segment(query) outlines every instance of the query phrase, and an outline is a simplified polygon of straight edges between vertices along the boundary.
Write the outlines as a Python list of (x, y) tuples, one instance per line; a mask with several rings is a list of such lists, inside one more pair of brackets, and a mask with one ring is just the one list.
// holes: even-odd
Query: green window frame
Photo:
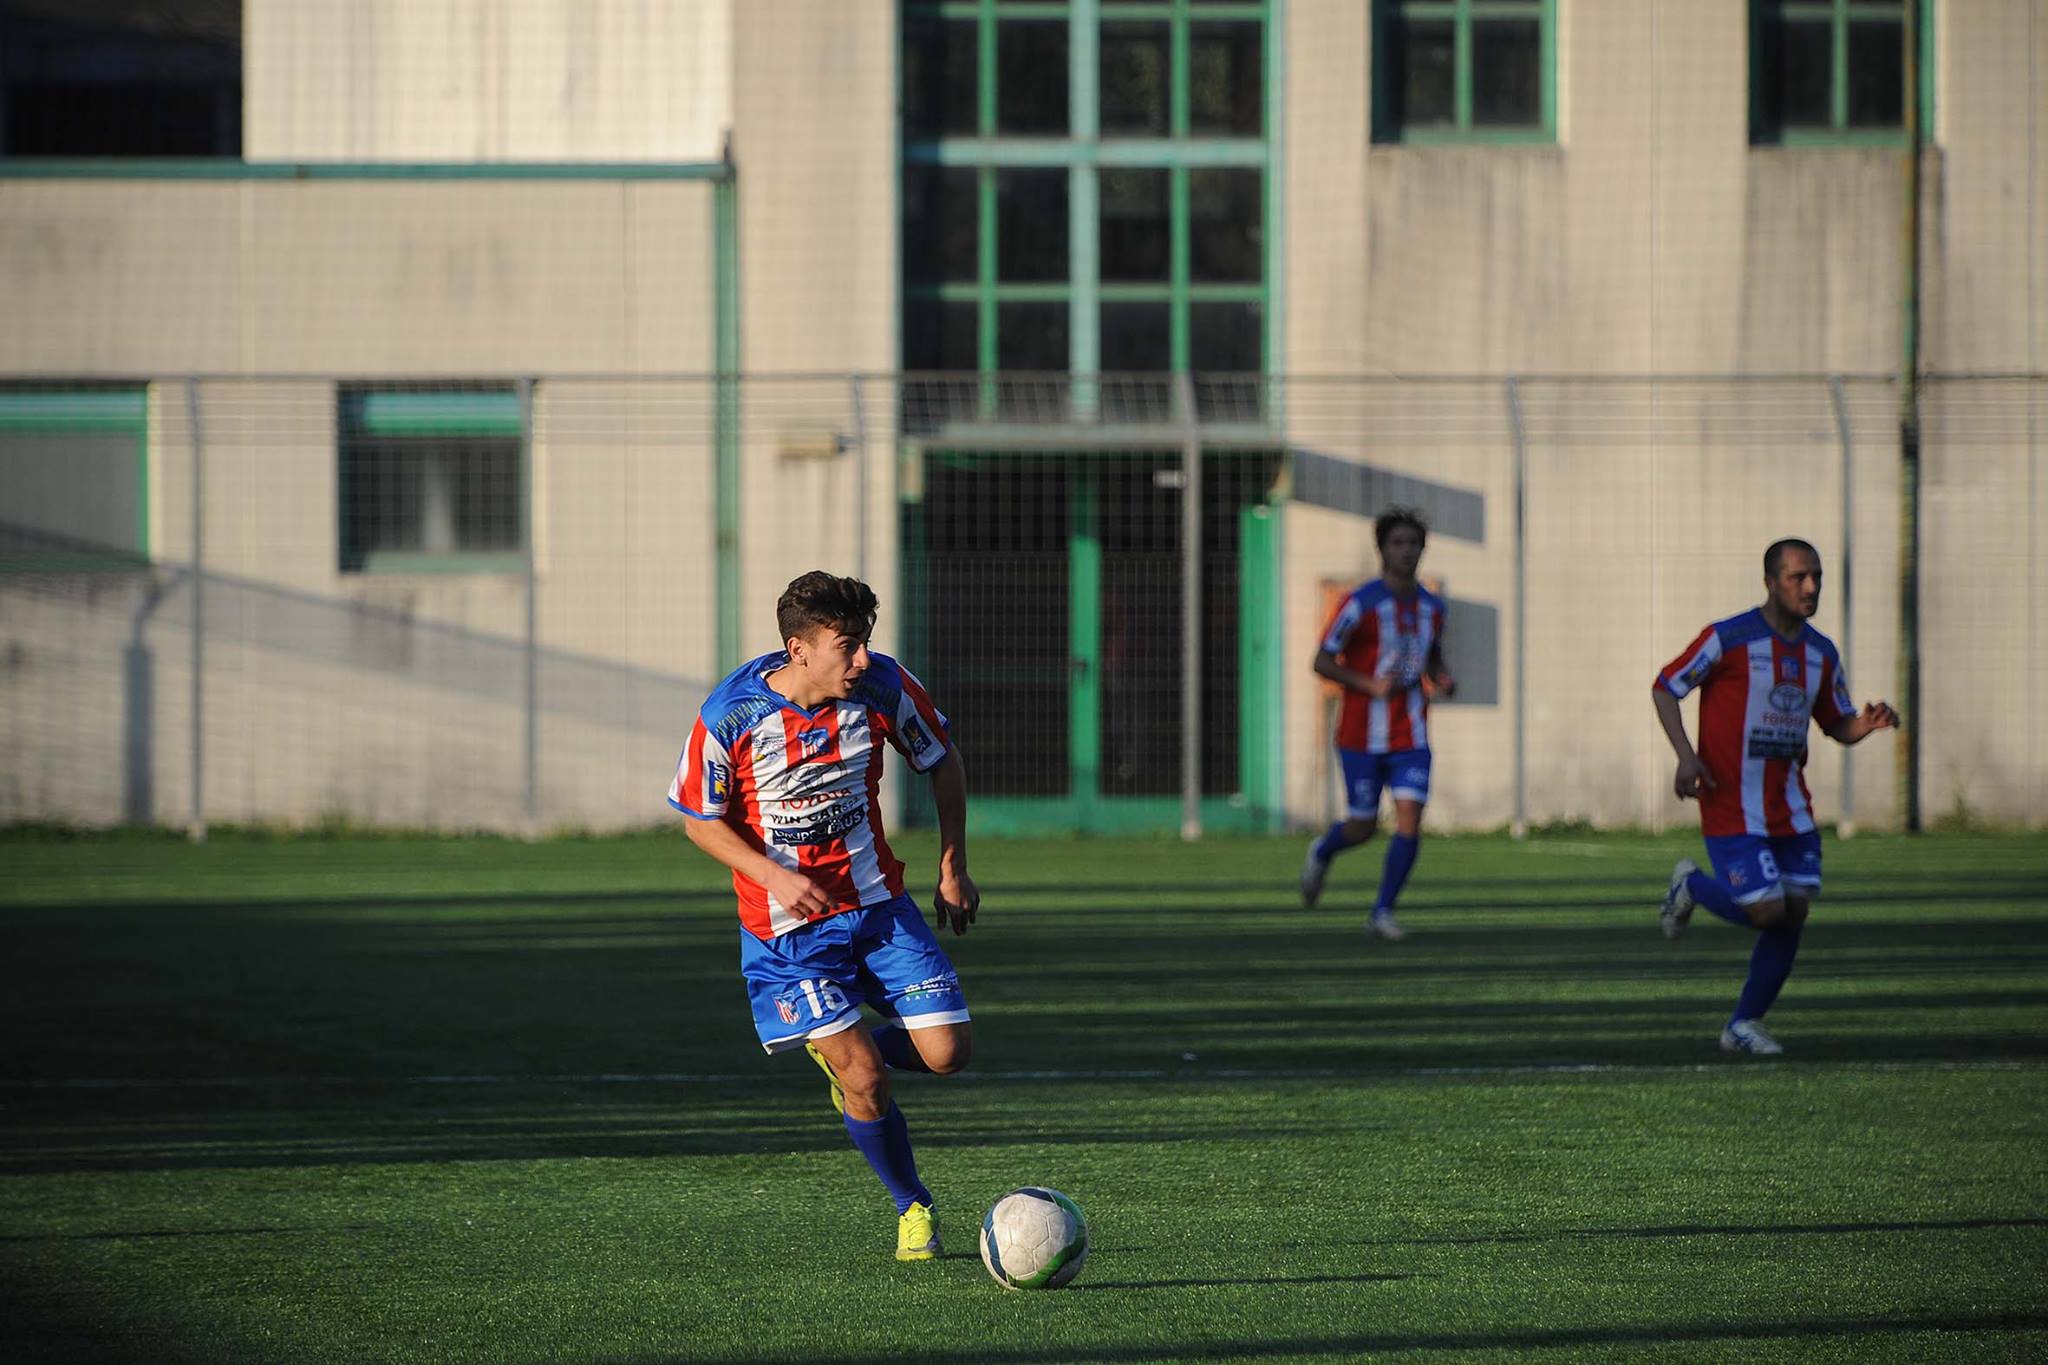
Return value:
[(344, 383), (337, 393), (337, 512), (340, 571), (349, 574), (508, 573), (524, 571), (528, 520), (525, 504), (525, 462), (529, 450), (518, 390), (512, 384), (479, 382), (458, 387), (446, 384)]
[[(1857, 77), (1891, 55), (1882, 49), (1882, 29), (1896, 29), (1900, 37), (1897, 78), (1903, 87), (1903, 41), (1909, 20), (1915, 31), (1918, 120), (1922, 144), (1932, 142), (1933, 84), (1933, 0), (1750, 0), (1749, 19), (1750, 139), (1753, 145), (1818, 146), (1903, 146), (1906, 136), (1903, 88), (1896, 113), (1876, 118), (1856, 106), (1868, 93)], [(1790, 95), (1788, 65), (1802, 58), (1810, 73), (1806, 91)], [(1811, 108), (1787, 112), (1787, 102), (1802, 98)], [(1794, 33), (1803, 34), (1802, 52), (1794, 52)], [(1816, 61), (1812, 45), (1817, 37), (1824, 48)]]
[[(1544, 144), (1556, 142), (1557, 70), (1556, 0), (1372, 0), (1372, 137), (1376, 144)], [(1486, 108), (1487, 92), (1505, 87), (1487, 80), (1490, 64), (1505, 58), (1488, 43), (1532, 24), (1536, 27), (1534, 86), (1525, 117)], [(1410, 62), (1422, 60), (1421, 34), (1427, 31), (1435, 41), (1437, 69), (1444, 75), (1438, 112), (1417, 114), (1408, 109), (1403, 85)]]
[[(0, 384), (0, 533), (0, 572), (91, 572), (132, 570), (150, 561), (149, 400), (145, 384), (81, 382), (75, 384), (27, 383)], [(132, 510), (103, 481), (125, 482), (132, 472)], [(89, 482), (66, 487), (61, 469), (75, 476), (83, 469)], [(92, 529), (78, 523), (103, 517), (112, 508), (115, 520)], [(95, 444), (80, 451), (65, 444), (80, 440)]]
[[(944, 0), (908, 0), (903, 6), (905, 59), (903, 336), (899, 348), (906, 369), (990, 374), (1021, 369), (1101, 373), (1105, 310), (1164, 308), (1164, 346), (1148, 345), (1158, 363), (1111, 368), (1271, 372), (1274, 368), (1273, 243), (1277, 240), (1278, 188), (1273, 182), (1278, 27), (1270, 0)], [(1129, 174), (1158, 176), (1157, 269), (1143, 278), (1112, 278), (1104, 273), (1104, 188)], [(1006, 40), (1049, 52), (1064, 38), (1064, 115), (1041, 102), (1022, 107), (1006, 96)], [(1150, 111), (1103, 107), (1103, 66), (1149, 44), (1153, 61)], [(1231, 356), (1236, 364), (1203, 364), (1204, 353)], [(1048, 249), (1058, 226), (1065, 227), (1064, 250)]]

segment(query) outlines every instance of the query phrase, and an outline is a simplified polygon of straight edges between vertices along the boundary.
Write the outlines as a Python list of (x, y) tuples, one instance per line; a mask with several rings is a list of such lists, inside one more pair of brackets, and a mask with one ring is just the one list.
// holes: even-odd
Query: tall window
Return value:
[(1081, 0), (1070, 3), (910, 2), (904, 8), (903, 363), (911, 371), (1259, 371), (1267, 367), (1269, 5), (1263, 0)]
[[(1895, 141), (1905, 123), (1905, 30), (1908, 0), (1753, 0), (1751, 8), (1751, 130), (1754, 143)], [(1924, 18), (1918, 27), (1923, 109), (1930, 88), (1929, 27)]]
[(344, 385), (339, 397), (340, 568), (345, 572), (494, 572), (520, 569), (525, 544), (521, 412), (517, 393), (508, 385), (446, 386)]
[(0, 6), (0, 157), (203, 157), (240, 155), (242, 130), (241, 5), (232, 2), (201, 5), (82, 4), (51, 0), (17, 0)]
[(1380, 142), (1549, 142), (1555, 137), (1555, 0), (1375, 0), (1373, 38), (1373, 134)]

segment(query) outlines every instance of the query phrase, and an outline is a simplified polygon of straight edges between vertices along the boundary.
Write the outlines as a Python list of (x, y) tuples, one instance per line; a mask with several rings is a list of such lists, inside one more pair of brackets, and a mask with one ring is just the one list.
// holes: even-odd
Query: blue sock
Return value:
[(1686, 886), (1698, 906), (1706, 909), (1719, 918), (1743, 928), (1752, 928), (1751, 921), (1735, 900), (1732, 894), (1720, 880), (1702, 871), (1695, 871), (1687, 876)]
[(849, 1115), (844, 1117), (844, 1124), (854, 1143), (882, 1181), (894, 1200), (900, 1214), (914, 1202), (932, 1203), (931, 1194), (918, 1178), (905, 1119), (893, 1100), (884, 1118), (871, 1121), (858, 1120)]
[(1312, 849), (1314, 857), (1320, 862), (1327, 862), (1339, 853), (1352, 846), (1345, 842), (1343, 835), (1344, 823), (1340, 821), (1332, 824), (1325, 833), (1316, 840)]
[(879, 1025), (873, 1029), (871, 1036), (886, 1065), (894, 1070), (930, 1073), (930, 1067), (924, 1062), (908, 1032), (900, 1023), (888, 1022)]
[(1760, 1019), (1774, 1002), (1791, 972), (1801, 938), (1801, 928), (1782, 926), (1761, 931), (1753, 951), (1749, 974), (1731, 1019)]
[(1383, 874), (1374, 913), (1391, 911), (1416, 861), (1419, 851), (1419, 836), (1397, 834), (1391, 836), (1383, 867)]

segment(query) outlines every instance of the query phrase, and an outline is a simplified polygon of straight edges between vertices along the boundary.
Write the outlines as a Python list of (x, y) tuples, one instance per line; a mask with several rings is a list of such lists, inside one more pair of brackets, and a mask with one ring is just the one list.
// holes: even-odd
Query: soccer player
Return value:
[[(848, 1134), (897, 1203), (899, 1260), (934, 1260), (942, 1250), (934, 1198), (919, 1177), (904, 1116), (891, 1097), (889, 1070), (957, 1073), (973, 1050), (970, 1017), (955, 969), (905, 888), (902, 865), (891, 853), (876, 806), (885, 742), (932, 779), (941, 839), (934, 918), (962, 935), (976, 916), (980, 896), (966, 866), (964, 772), (945, 717), (910, 671), (868, 645), (879, 603), (871, 588), (859, 580), (811, 571), (790, 583), (776, 606), (784, 648), (746, 663), (722, 681), (701, 708), (667, 794), (696, 846), (732, 870), (741, 923), (740, 960), (760, 1041), (769, 1054), (804, 1047), (825, 1071)], [(863, 1023), (863, 1003), (882, 1017), (872, 1030)]]
[[(1716, 875), (1708, 876), (1689, 858), (1677, 862), (1659, 912), (1664, 935), (1675, 940), (1684, 932), (1695, 906), (1758, 934), (1747, 979), (1719, 1042), (1722, 1050), (1772, 1056), (1784, 1050), (1760, 1024), (1790, 974), (1811, 904), (1821, 890), (1821, 844), (1803, 774), (1810, 719), (1845, 746), (1899, 723), (1897, 712), (1880, 700), (1856, 710), (1835, 645), (1807, 623), (1817, 609), (1823, 574), (1816, 549), (1801, 539), (1782, 539), (1768, 546), (1763, 560), (1767, 598), (1761, 606), (1706, 627), (1658, 676), (1652, 688), (1655, 710), (1678, 760), (1673, 788), (1681, 799), (1699, 800), (1703, 838)], [(1678, 700), (1700, 688), (1699, 750), (1689, 742)]]
[(1416, 574), (1428, 531), (1416, 510), (1395, 507), (1380, 516), (1373, 527), (1382, 565), (1381, 577), (1361, 585), (1345, 599), (1320, 644), (1313, 666), (1316, 674), (1342, 685), (1344, 693), (1335, 742), (1346, 791), (1346, 815), (1310, 845), (1300, 879), (1301, 900), (1310, 909), (1318, 902), (1332, 858), (1374, 836), (1383, 787), (1393, 795), (1397, 828), (1385, 855), (1378, 895), (1367, 924), (1370, 933), (1395, 941), (1405, 934), (1392, 912), (1418, 855), (1421, 818), (1428, 798), (1431, 767), (1427, 718), (1430, 699), (1449, 699), (1456, 685), (1441, 652), (1446, 603), (1418, 583)]

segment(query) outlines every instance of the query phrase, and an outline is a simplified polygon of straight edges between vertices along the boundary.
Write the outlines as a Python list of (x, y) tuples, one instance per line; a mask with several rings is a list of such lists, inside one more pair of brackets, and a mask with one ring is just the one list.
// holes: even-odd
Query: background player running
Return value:
[(1418, 512), (1394, 507), (1376, 519), (1374, 530), (1382, 566), (1381, 577), (1362, 584), (1347, 597), (1329, 627), (1315, 658), (1313, 671), (1345, 688), (1335, 742), (1346, 793), (1346, 816), (1310, 845), (1299, 883), (1304, 906), (1315, 907), (1333, 857), (1370, 839), (1376, 830), (1382, 788), (1392, 791), (1397, 833), (1390, 839), (1369, 930), (1380, 937), (1399, 940), (1404, 933), (1391, 912), (1418, 856), (1421, 817), (1428, 798), (1431, 767), (1428, 726), (1429, 698), (1449, 699), (1456, 686), (1441, 654), (1446, 603), (1419, 584), (1415, 576), (1428, 534)]
[[(932, 779), (941, 840), (935, 915), (960, 935), (975, 918), (979, 896), (965, 864), (965, 777), (944, 716), (909, 671), (868, 647), (878, 601), (866, 583), (814, 571), (791, 582), (776, 607), (784, 649), (752, 660), (723, 680), (702, 707), (668, 793), (695, 845), (731, 869), (741, 918), (740, 959), (759, 1038), (770, 1054), (804, 1046), (826, 1071), (847, 1131), (897, 1203), (899, 1260), (932, 1260), (941, 1247), (933, 1196), (919, 1178), (904, 1117), (891, 1097), (888, 1068), (950, 1074), (966, 1066), (973, 1046), (969, 1013), (953, 966), (904, 888), (902, 865), (889, 850), (876, 802), (885, 741)], [(863, 1003), (883, 1017), (872, 1031), (862, 1024)]]
[[(1767, 598), (1762, 606), (1709, 626), (1660, 673), (1653, 687), (1654, 707), (1678, 759), (1673, 787), (1680, 798), (1699, 800), (1703, 838), (1716, 876), (1705, 875), (1689, 858), (1677, 862), (1660, 912), (1664, 934), (1674, 939), (1683, 934), (1695, 905), (1758, 934), (1746, 983), (1720, 1039), (1723, 1050), (1768, 1055), (1784, 1050), (1759, 1023), (1790, 975), (1810, 905), (1821, 888), (1821, 843), (1803, 775), (1810, 718), (1843, 745), (1899, 723), (1895, 710), (1881, 700), (1856, 711), (1835, 645), (1807, 623), (1817, 609), (1823, 573), (1818, 553), (1803, 539), (1773, 542), (1763, 557)], [(1678, 700), (1697, 687), (1701, 691), (1698, 752), (1688, 739)]]

